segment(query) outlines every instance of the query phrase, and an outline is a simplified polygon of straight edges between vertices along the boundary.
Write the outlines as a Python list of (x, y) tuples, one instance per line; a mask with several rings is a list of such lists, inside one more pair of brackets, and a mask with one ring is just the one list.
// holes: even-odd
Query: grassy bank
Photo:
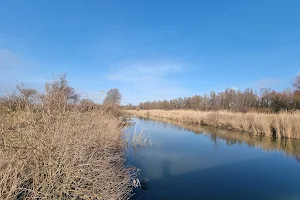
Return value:
[(263, 135), (279, 137), (295, 138), (300, 139), (300, 112), (284, 112), (276, 114), (256, 113), (238, 113), (223, 111), (213, 111), (205, 112), (201, 111), (185, 110), (138, 110), (140, 111), (132, 110), (128, 110), (127, 112), (138, 116), (149, 117), (154, 117), (166, 119), (174, 121), (181, 122), (200, 124), (208, 125), (249, 132), (255, 135)]
[(287, 138), (282, 138), (274, 140), (272, 137), (266, 137), (257, 135), (249, 134), (245, 132), (238, 131), (232, 130), (228, 130), (224, 128), (220, 128), (212, 126), (195, 124), (181, 122), (169, 120), (164, 118), (158, 118), (153, 116), (148, 118), (143, 117), (144, 119), (148, 119), (170, 123), (174, 125), (180, 130), (183, 129), (187, 130), (192, 131), (196, 134), (207, 135), (205, 136), (210, 137), (217, 147), (218, 145), (218, 139), (225, 140), (227, 145), (229, 146), (242, 143), (246, 144), (250, 147), (254, 147), (254, 146), (258, 147), (267, 151), (279, 151), (284, 152), (285, 155), (294, 157), (300, 161), (300, 140)]
[(22, 90), (20, 95), (2, 96), (0, 100), (0, 193), (0, 199), (106, 199), (128, 199), (132, 191), (132, 181), (135, 177), (135, 168), (125, 167), (124, 149), (126, 144), (123, 138), (121, 122), (109, 109), (103, 107), (88, 109), (82, 105), (69, 104), (70, 99), (65, 86), (58, 81), (47, 85), (45, 94), (41, 95), (33, 91), (27, 96), (29, 90)]

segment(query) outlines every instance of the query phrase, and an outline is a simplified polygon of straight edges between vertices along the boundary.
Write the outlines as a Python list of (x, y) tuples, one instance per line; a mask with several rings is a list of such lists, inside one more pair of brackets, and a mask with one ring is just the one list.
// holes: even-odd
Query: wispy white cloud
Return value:
[(4, 49), (0, 47), (0, 83), (1, 87), (12, 87), (7, 85), (13, 84), (17, 81), (17, 77), (24, 72), (24, 67), (26, 62), (17, 54), (7, 49)]
[(0, 49), (0, 69), (3, 70), (16, 70), (16, 68), (20, 68), (21, 66), (25, 64), (25, 61), (21, 59), (22, 58), (18, 55), (6, 49)]
[(123, 92), (124, 99), (123, 103), (137, 103), (143, 101), (174, 98), (180, 96), (184, 96), (189, 92), (182, 84), (180, 80), (180, 74), (184, 71), (182, 65), (174, 63), (154, 62), (147, 62), (143, 61), (141, 62), (123, 63), (112, 67), (112, 72), (107, 75), (107, 79), (115, 82), (119, 84), (122, 94)]
[(42, 87), (44, 82), (45, 82), (45, 79), (36, 73), (36, 70), (35, 63), (30, 61), (23, 56), (10, 50), (6, 49), (0, 47), (0, 87), (8, 88), (13, 88), (17, 82), (24, 82), (26, 86), (32, 87), (36, 87), (37, 85), (40, 89)]
[(273, 87), (279, 84), (280, 84), (281, 80), (276, 78), (264, 78), (259, 80), (253, 83), (254, 87), (258, 88), (267, 87)]
[(137, 62), (133, 63), (128, 63), (120, 64), (112, 68), (115, 71), (110, 74), (106, 77), (110, 80), (124, 82), (128, 82), (130, 83), (149, 80), (154, 81), (158, 78), (180, 72), (181, 68), (181, 66), (180, 65), (170, 64), (160, 64), (156, 63), (140, 62)]

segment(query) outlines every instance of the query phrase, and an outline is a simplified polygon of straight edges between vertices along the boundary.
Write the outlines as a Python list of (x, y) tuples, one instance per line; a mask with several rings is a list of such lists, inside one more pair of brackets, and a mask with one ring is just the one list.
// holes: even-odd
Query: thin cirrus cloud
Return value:
[(143, 62), (135, 62), (137, 63), (121, 64), (115, 67), (113, 67), (114, 72), (109, 74), (107, 77), (109, 80), (132, 83), (133, 82), (138, 82), (142, 80), (148, 80), (153, 82), (158, 78), (159, 78), (170, 75), (173, 73), (177, 73), (181, 71), (181, 66), (179, 65), (165, 64), (159, 64)]
[(20, 77), (26, 69), (26, 66), (29, 64), (21, 56), (11, 51), (6, 49), (0, 48), (0, 71), (1, 69), (0, 78), (0, 83), (1, 85), (5, 83), (10, 83), (12, 79), (13, 80), (16, 81), (17, 78), (21, 78)]
[(0, 75), (5, 76), (9, 76), (13, 78), (17, 75), (23, 74), (25, 72), (31, 69), (32, 67), (32, 63), (30, 62), (22, 56), (10, 50), (6, 49), (0, 47), (0, 65), (1, 73)]
[(42, 87), (41, 84), (45, 82), (45, 80), (37, 70), (37, 63), (33, 62), (29, 60), (23, 56), (10, 50), (3, 48), (0, 47), (0, 71), (1, 69), (0, 78), (0, 87), (3, 88), (10, 90), (14, 88), (16, 84), (20, 82), (24, 82), (26, 86), (40, 89)]
[(23, 67), (25, 66), (25, 61), (18, 55), (9, 50), (2, 48), (0, 48), (0, 71), (1, 69), (0, 78), (0, 93), (2, 93), (4, 89), (5, 90), (10, 90), (14, 88), (15, 82), (22, 73), (24, 71)]
[(117, 66), (112, 68), (113, 72), (108, 74), (107, 77), (108, 80), (118, 84), (118, 88), (120, 89), (123, 94), (123, 104), (131, 103), (136, 104), (142, 101), (148, 101), (157, 100), (157, 96), (160, 99), (168, 99), (175, 98), (179, 96), (187, 95), (188, 91), (183, 85), (180, 80), (180, 76), (183, 70), (182, 66), (177, 64), (160, 63), (146, 62), (136, 62), (130, 63), (121, 64)]
[(262, 79), (258, 81), (254, 82), (254, 87), (256, 88), (260, 88), (273, 87), (279, 84), (280, 84), (281, 80), (280, 82), (280, 79), (272, 78), (266, 78)]
[(20, 57), (16, 54), (6, 49), (0, 49), (0, 69), (3, 70), (12, 70), (21, 67), (23, 63), (24, 64)]

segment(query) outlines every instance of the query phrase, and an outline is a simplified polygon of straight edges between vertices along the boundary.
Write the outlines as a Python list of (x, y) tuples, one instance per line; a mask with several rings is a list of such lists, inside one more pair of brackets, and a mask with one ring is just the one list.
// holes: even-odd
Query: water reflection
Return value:
[[(285, 139), (274, 139), (270, 137), (262, 137), (240, 132), (206, 126), (186, 124), (164, 120), (164, 122), (145, 118), (141, 119), (137, 118), (138, 123), (127, 131), (133, 132), (135, 128), (143, 130), (156, 140), (162, 141), (162, 147), (152, 147), (144, 148), (137, 152), (133, 151), (126, 151), (128, 163), (137, 167), (142, 170), (140, 177), (143, 186), (132, 199), (168, 199), (172, 200), (203, 199), (229, 199), (233, 200), (244, 199), (250, 200), (255, 199), (271, 199), (273, 200), (300, 199), (300, 167), (299, 163), (300, 153), (300, 145), (299, 140)], [(145, 178), (150, 181), (143, 182)], [(278, 152), (283, 152), (286, 156)]]
[(167, 122), (162, 126), (167, 127), (171, 127), (177, 130), (181, 131), (185, 131), (187, 130), (192, 131), (196, 134), (207, 135), (205, 136), (210, 137), (211, 141), (214, 143), (216, 148), (218, 148), (218, 142), (221, 140), (225, 140), (227, 146), (231, 146), (237, 144), (246, 144), (250, 147), (259, 147), (267, 151), (280, 151), (284, 153), (288, 156), (293, 156), (296, 160), (300, 162), (300, 140), (287, 138), (275, 138), (264, 136), (254, 135), (244, 132), (239, 131), (231, 130), (209, 126), (198, 125), (178, 122), (168, 120), (159, 118), (151, 117), (151, 119), (147, 118), (143, 118), (143, 120), (148, 121), (153, 124), (163, 122)]
[(170, 176), (170, 166), (171, 162), (168, 160), (163, 160), (162, 165), (162, 176), (166, 178)]

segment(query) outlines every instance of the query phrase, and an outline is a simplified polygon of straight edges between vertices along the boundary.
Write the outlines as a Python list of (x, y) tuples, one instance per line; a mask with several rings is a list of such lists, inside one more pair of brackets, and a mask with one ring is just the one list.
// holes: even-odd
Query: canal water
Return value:
[(156, 145), (146, 147), (135, 150), (129, 148), (126, 153), (128, 164), (135, 166), (141, 170), (139, 178), (143, 186), (135, 190), (135, 194), (131, 199), (149, 200), (186, 200), (223, 199), (236, 200), (244, 199), (247, 200), (300, 200), (300, 141), (288, 139), (275, 139), (267, 137), (252, 136), (246, 133), (224, 130), (206, 126), (182, 124), (177, 124), (142, 118), (133, 118), (135, 124), (126, 130), (130, 134), (137, 132), (142, 131), (151, 136), (151, 141), (156, 141)]

